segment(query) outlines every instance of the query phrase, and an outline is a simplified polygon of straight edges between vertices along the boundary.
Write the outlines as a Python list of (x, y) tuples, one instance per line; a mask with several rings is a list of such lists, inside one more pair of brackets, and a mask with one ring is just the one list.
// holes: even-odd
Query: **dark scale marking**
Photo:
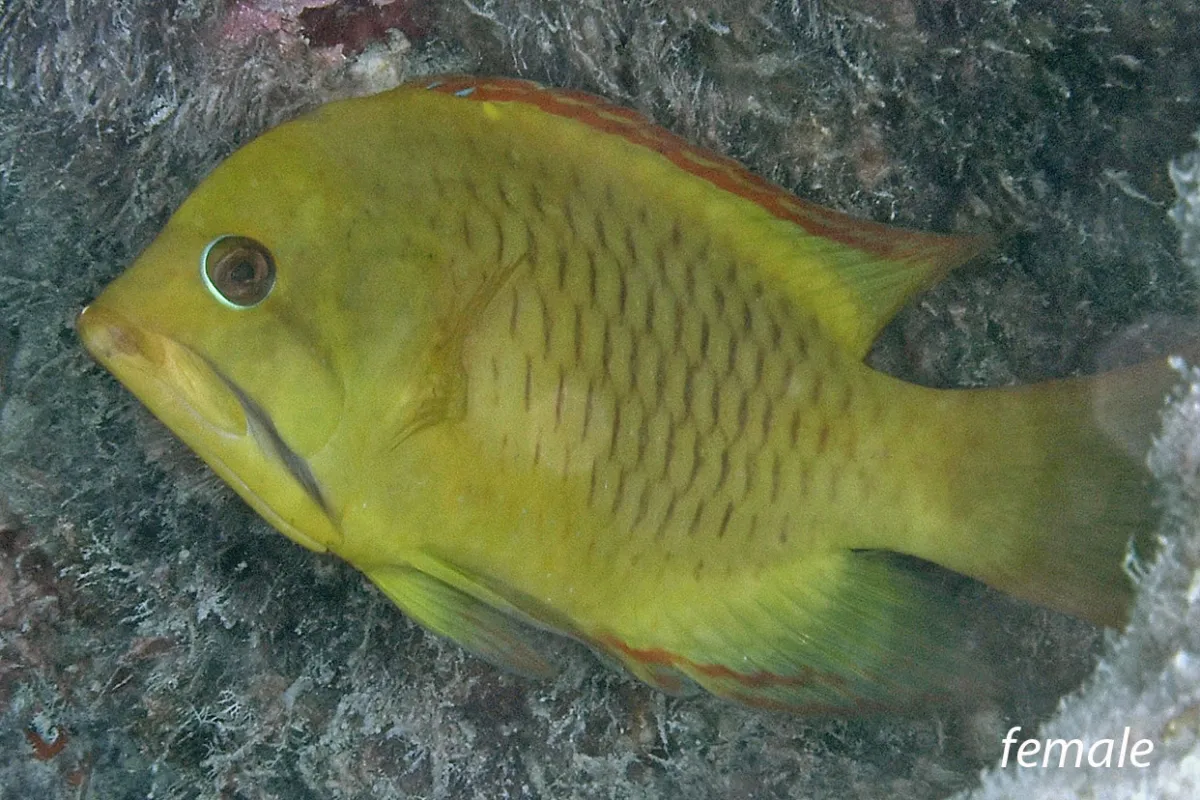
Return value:
[(603, 323), (602, 348), (602, 366), (605, 373), (611, 376), (611, 371), (610, 367), (612, 354), (611, 327), (609, 319), (606, 317)]
[(571, 458), (572, 452), (569, 443), (564, 443), (563, 456), (561, 471), (562, 478), (567, 479), (571, 473)]
[(719, 382), (714, 380), (710, 394), (710, 409), (713, 417), (711, 429), (716, 429), (720, 424), (721, 396), (720, 386)]
[(691, 489), (702, 465), (702, 456), (700, 442), (701, 437), (697, 435), (692, 438), (692, 462), (690, 474), (684, 488), (685, 493)]
[(540, 463), (542, 440), (541, 432), (540, 429), (535, 441), (535, 445), (533, 453), (533, 459), (532, 463), (534, 467), (538, 467)]
[(510, 315), (510, 336), (516, 339), (517, 324), (519, 316), (520, 297), (518, 289), (514, 287), (512, 291), (512, 301)]
[(689, 363), (685, 367), (685, 378), (683, 395), (682, 399), (683, 409), (683, 418), (687, 418), (691, 417), (692, 409), (693, 389), (695, 370)]
[(779, 395), (786, 395), (795, 380), (796, 366), (795, 362), (791, 358), (784, 361), (784, 374), (782, 383), (779, 388)]
[(583, 325), (582, 316), (582, 308), (578, 305), (573, 305), (574, 320), (573, 343), (574, 364), (579, 366), (582, 362)]
[(594, 218), (594, 223), (597, 236), (601, 248), (607, 251), (611, 252), (611, 248), (608, 239), (606, 225), (603, 218), (600, 214), (596, 214)]
[(773, 452), (772, 457), (772, 464), (771, 487), (770, 501), (773, 505), (778, 502), (781, 485), (781, 460), (778, 452)]
[(757, 476), (757, 461), (752, 452), (747, 452), (745, 463), (745, 468), (743, 488), (743, 499), (748, 498), (752, 493), (754, 489)]
[(619, 437), (622, 417), (621, 412), (622, 404), (619, 399), (614, 404), (614, 411), (612, 423), (608, 455), (610, 459), (614, 458)]
[(726, 296), (722, 287), (718, 284), (714, 284), (713, 289), (714, 300), (716, 308), (716, 312), (717, 316), (722, 316), (724, 313), (726, 302)]
[(618, 316), (623, 319), (626, 311), (628, 291), (627, 278), (624, 269), (617, 269), (618, 285)]
[(593, 409), (595, 392), (593, 384), (589, 377), (586, 395), (581, 435), (581, 442), (587, 439)]
[(615, 207), (616, 205), (615, 196), (612, 184), (610, 183), (606, 183), (604, 189), (604, 197), (606, 205), (610, 207)]
[(691, 259), (687, 259), (684, 264), (685, 270), (684, 274), (685, 280), (685, 294), (690, 301), (695, 301), (695, 261)]
[(656, 530), (655, 535), (656, 540), (662, 540), (666, 527), (672, 520), (677, 503), (677, 494), (672, 490), (665, 512)]
[(714, 488), (714, 493), (719, 491), (723, 488), (729, 472), (730, 460), (729, 450), (724, 448), (721, 452), (719, 470), (717, 482)]
[(770, 338), (772, 351), (778, 351), (782, 340), (782, 335), (783, 333), (781, 325), (775, 319), (771, 319), (770, 324)]
[(655, 245), (654, 254), (654, 262), (657, 268), (660, 284), (669, 285), (667, 273), (667, 256), (663, 245), (659, 243)]
[(563, 205), (564, 217), (571, 235), (572, 240), (578, 240), (579, 236), (575, 213), (574, 204), (569, 197)]
[(644, 226), (648, 223), (648, 209), (644, 206), (639, 206), (636, 215), (638, 222)]
[(748, 421), (749, 409), (748, 405), (749, 396), (746, 392), (741, 392), (739, 401), (737, 427), (737, 437), (740, 438), (744, 432)]
[(665, 357), (661, 350), (655, 348), (654, 395), (654, 407), (657, 408), (661, 406), (665, 394), (666, 372), (664, 364)]
[(642, 412), (638, 430), (637, 450), (635, 464), (640, 466), (643, 461), (649, 440), (649, 413)]
[(743, 298), (742, 303), (742, 317), (743, 331), (746, 333), (751, 333), (753, 328), (751, 307)]
[(820, 428), (818, 436), (817, 449), (818, 454), (824, 453), (830, 436), (830, 426), (828, 422), (823, 422)]
[(764, 414), (763, 412), (761, 430), (763, 442), (769, 440), (774, 416), (774, 404), (772, 399), (768, 396), (765, 401)]
[(565, 282), (569, 257), (565, 249), (560, 248), (557, 252), (557, 285), (560, 292), (565, 290)]
[(736, 264), (731, 262), (727, 265), (725, 279), (726, 283), (733, 285), (737, 285), (738, 273), (738, 269)]
[(791, 523), (790, 512), (785, 512), (780, 528), (779, 537), (779, 543), (784, 546), (788, 545), (789, 537), (789, 530)]
[(710, 341), (710, 324), (707, 316), (701, 318), (700, 341), (700, 361), (707, 360)]
[(655, 293), (652, 287), (648, 292), (643, 328), (647, 334), (653, 333), (653, 323), (656, 308)]
[(649, 502), (650, 492), (647, 485), (643, 483), (640, 490), (639, 499), (636, 507), (637, 509), (632, 525), (634, 527), (638, 526), (644, 519), (649, 509)]
[(727, 502), (720, 527), (718, 531), (718, 539), (723, 539), (726, 533), (733, 511), (733, 506), (732, 502)]
[(791, 416), (789, 431), (789, 436), (790, 444), (793, 449), (797, 447), (801, 422), (801, 413), (799, 409), (793, 409)]
[(550, 352), (551, 338), (553, 325), (553, 321), (545, 299), (539, 291), (537, 295), (541, 312), (542, 319), (543, 347), (543, 357), (548, 359)]
[(677, 219), (673, 221), (670, 236), (670, 241), (673, 248), (677, 249), (681, 247), (682, 243), (682, 233), (680, 225), (680, 221)]
[(589, 273), (589, 295), (592, 309), (597, 307), (597, 271), (596, 254), (590, 248), (587, 252), (587, 257)]
[(561, 423), (563, 402), (565, 387), (565, 375), (561, 364), (558, 371), (558, 379), (555, 408), (555, 429), (557, 430)]
[(756, 537), (758, 521), (758, 516), (755, 512), (751, 517), (746, 537), (747, 543), (753, 543)]
[(729, 341), (727, 364), (726, 365), (726, 375), (732, 375), (736, 368), (736, 364), (739, 346), (739, 337), (731, 333)]
[(689, 526), (689, 535), (695, 537), (699, 529), (700, 522), (705, 508), (705, 500), (702, 496), (697, 503), (696, 508)]
[(531, 202), (539, 216), (545, 216), (544, 198), (536, 182), (529, 184)]
[(664, 451), (664, 455), (663, 468), (659, 480), (665, 480), (670, 466), (674, 458), (674, 454), (676, 430), (672, 420), (668, 421)]
[(632, 228), (628, 227), (625, 230), (624, 240), (626, 249), (632, 264), (637, 264), (639, 260), (638, 255), (638, 251), (635, 237)]
[(498, 192), (503, 204), (510, 209), (514, 209), (515, 205), (512, 198), (510, 189), (505, 182), (501, 181), (498, 185)]
[[(525, 220), (525, 237), (527, 244), (527, 250), (524, 259), (527, 263), (532, 264), (535, 272), (540, 261), (538, 241), (528, 220)], [(498, 260), (503, 263), (503, 258)], [(498, 226), (500, 221), (497, 221)]]
[(588, 497), (587, 502), (589, 506), (594, 505), (594, 499), (598, 478), (597, 474), (598, 472), (595, 457), (593, 457), (591, 466)]
[[(503, 254), (505, 249), (505, 230), (500, 217), (493, 215), (488, 215), (494, 225), (496, 236), (496, 244), (495, 261), (499, 264), (505, 261)], [(534, 264), (536, 270), (536, 260), (531, 260), (530, 263)]]
[(675, 308), (672, 347), (673, 351), (679, 351), (681, 347), (682, 341), (684, 322), (684, 306), (681, 298), (675, 296)]
[(640, 337), (633, 335), (630, 339), (629, 368), (630, 378), (630, 389), (631, 393), (637, 393), (639, 386)]
[(613, 504), (610, 512), (615, 516), (618, 514), (624, 500), (626, 476), (625, 469), (618, 464), (618, 476), (613, 499)]
[(818, 406), (821, 401), (823, 393), (823, 379), (820, 372), (816, 372), (813, 376), (810, 399), (811, 406)]
[(761, 386), (764, 373), (765, 363), (765, 354), (761, 347), (755, 347), (755, 359), (753, 383), (753, 388), (757, 389)]
[(650, 379), (650, 386), (641, 386), (642, 392), (650, 392), (649, 398), (644, 398), (647, 402), (643, 403), (650, 412), (658, 408), (662, 401), (662, 361), (662, 355), (652, 341), (650, 355), (654, 361), (654, 373)]
[(524, 407), (525, 411), (528, 412), (531, 410), (532, 381), (532, 361), (531, 356), (527, 354), (525, 361)]
[(469, 215), (464, 215), (462, 218), (462, 234), (467, 251), (474, 251), (474, 239), (472, 231), (472, 227), (470, 224)]

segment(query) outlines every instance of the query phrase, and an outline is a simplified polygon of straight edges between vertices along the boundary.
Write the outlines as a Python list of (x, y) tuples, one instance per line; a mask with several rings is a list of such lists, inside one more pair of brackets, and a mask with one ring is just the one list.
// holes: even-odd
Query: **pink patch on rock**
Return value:
[(386, 40), (389, 31), (398, 30), (411, 39), (421, 39), (429, 33), (433, 20), (430, 5), (422, 0), (395, 0), (391, 2), (377, 3), (370, 0), (340, 0), (331, 4), (313, 5), (300, 12), (301, 34), (313, 47), (333, 47), (341, 44), (344, 54), (348, 56), (362, 52), (370, 43)]

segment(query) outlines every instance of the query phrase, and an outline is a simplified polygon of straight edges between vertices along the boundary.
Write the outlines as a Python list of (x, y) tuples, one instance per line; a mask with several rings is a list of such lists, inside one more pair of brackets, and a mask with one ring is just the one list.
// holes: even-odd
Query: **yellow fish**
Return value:
[(513, 80), (448, 77), (328, 105), (262, 135), (221, 164), (180, 207), (155, 241), (78, 319), (84, 345), (272, 525), (295, 542), (353, 563), (415, 621), (525, 675), (551, 672), (527, 625), (574, 636), (665, 691), (694, 683), (719, 696), (765, 707), (829, 713), (905, 707), (969, 692), (978, 679), (955, 622), (954, 599), (929, 561), (1027, 599), (1107, 624), (1121, 622), (1131, 594), (1123, 563), (1131, 538), (1152, 528), (1151, 496), (1140, 459), (1171, 372), (1160, 362), (1106, 376), (1003, 389), (935, 391), (870, 370), (862, 361), (878, 332), (909, 297), (979, 250), (982, 240), (896, 230), (812, 205), (602, 99)]

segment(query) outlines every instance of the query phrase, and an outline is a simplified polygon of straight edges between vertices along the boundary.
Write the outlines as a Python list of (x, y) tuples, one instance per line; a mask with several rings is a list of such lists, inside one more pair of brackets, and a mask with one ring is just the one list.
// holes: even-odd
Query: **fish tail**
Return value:
[(1179, 377), (1165, 358), (1098, 375), (1012, 388), (952, 392), (963, 405), (957, 461), (947, 465), (947, 530), (930, 552), (914, 553), (978, 579), (1008, 593), (1103, 625), (1120, 626), (1125, 622), (1133, 592), (1129, 563), (1152, 555), (1157, 514), (1146, 454), (1159, 425), (1165, 398)]

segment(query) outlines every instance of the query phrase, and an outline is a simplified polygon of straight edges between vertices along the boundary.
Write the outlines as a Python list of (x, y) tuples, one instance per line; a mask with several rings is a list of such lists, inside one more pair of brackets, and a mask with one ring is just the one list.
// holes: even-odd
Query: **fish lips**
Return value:
[[(306, 462), (288, 446), (264, 410), (201, 354), (177, 340), (135, 324), (100, 300), (81, 311), (75, 327), (87, 351), (190, 447), (253, 508), (280, 532), (309, 549), (323, 552), (341, 542), (341, 534), (334, 522), (329, 502)], [(256, 476), (253, 485), (242, 476)]]

